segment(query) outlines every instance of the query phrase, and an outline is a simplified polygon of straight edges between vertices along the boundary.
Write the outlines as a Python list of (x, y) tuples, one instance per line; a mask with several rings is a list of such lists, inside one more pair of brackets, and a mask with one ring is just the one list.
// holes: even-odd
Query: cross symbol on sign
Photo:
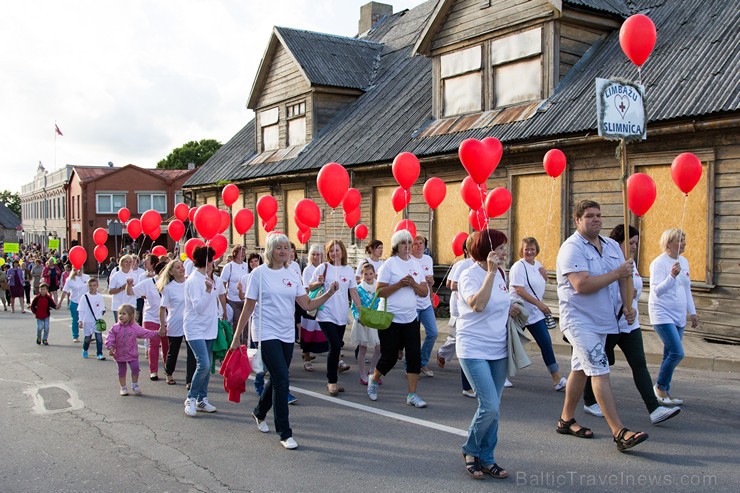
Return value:
[(626, 108), (623, 102), (621, 102), (619, 106), (619, 108), (623, 113), (626, 109)]

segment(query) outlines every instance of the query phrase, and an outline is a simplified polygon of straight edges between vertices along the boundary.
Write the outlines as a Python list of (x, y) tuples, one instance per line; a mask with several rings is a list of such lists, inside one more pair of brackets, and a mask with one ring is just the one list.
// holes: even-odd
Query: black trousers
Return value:
[[(168, 336), (168, 352), (166, 356), (165, 367), (165, 373), (170, 376), (174, 373), (181, 345), (184, 339), (184, 336)], [(190, 383), (191, 381), (197, 365), (194, 355), (189, 345), (186, 344), (187, 352), (186, 383)]]
[(381, 356), (376, 368), (384, 376), (394, 367), (398, 360), (398, 351), (405, 349), (406, 363), (406, 373), (419, 374), (421, 366), (420, 341), (420, 323), (417, 317), (414, 321), (405, 324), (401, 324), (393, 322), (388, 329), (378, 331), (381, 349)]

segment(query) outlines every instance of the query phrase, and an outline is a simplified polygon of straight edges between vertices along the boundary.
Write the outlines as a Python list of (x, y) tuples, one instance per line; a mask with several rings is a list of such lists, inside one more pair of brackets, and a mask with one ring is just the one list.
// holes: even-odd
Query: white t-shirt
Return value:
[[(632, 325), (627, 324), (626, 318), (622, 315), (619, 319), (619, 330), (623, 333), (628, 333), (640, 327), (639, 320), (638, 303), (643, 287), (643, 283), (642, 278), (637, 270), (637, 266), (635, 263), (634, 267), (633, 278), (633, 282), (635, 297), (633, 300), (633, 307), (636, 312), (636, 318)], [(617, 310), (622, 306), (620, 305)]]
[(376, 277), (385, 261), (381, 259), (377, 261), (373, 261), (370, 257), (368, 257), (360, 261), (355, 272), (355, 276), (362, 278), (362, 266), (366, 263), (370, 263), (374, 268), (376, 275)]
[(167, 308), (167, 315), (166, 319), (167, 329), (167, 335), (173, 337), (183, 336), (183, 322), (185, 302), (185, 282), (179, 283), (172, 279), (165, 287), (162, 293), (161, 306)]
[(510, 292), (512, 300), (522, 302), (528, 314), (527, 325), (531, 325), (544, 319), (544, 313), (536, 306), (522, 299), (516, 292), (514, 287), (523, 287), (527, 293), (541, 301), (545, 292), (546, 286), (546, 282), (538, 270), (543, 266), (536, 259), (533, 266), (523, 259), (513, 263), (509, 272)]
[(507, 357), (507, 326), (511, 301), (505, 279), (501, 274), (501, 270), (497, 269), (493, 283), (490, 297), (483, 311), (477, 312), (470, 307), (466, 300), (477, 293), (484, 284), (487, 272), (476, 263), (462, 272), (458, 285), (459, 295), (462, 301), (460, 305), (460, 314), (456, 323), (456, 353), (458, 358), (497, 360)]
[(221, 272), (221, 280), (226, 283), (227, 283), (228, 287), (227, 299), (231, 301), (240, 301), (237, 285), (240, 281), (248, 272), (248, 264), (245, 262), (238, 263), (233, 261), (226, 264)]
[[(329, 290), (332, 283), (336, 280), (339, 284), (339, 288), (317, 313), (316, 320), (320, 322), (330, 322), (340, 326), (348, 324), (349, 302), (349, 289), (356, 288), (357, 284), (351, 267), (347, 266), (336, 266), (324, 264), (315, 269), (312, 277), (311, 282), (317, 282), (319, 274), (324, 276), (324, 287), (325, 291)], [(328, 273), (324, 272), (328, 269)]]
[(206, 290), (206, 276), (195, 269), (185, 282), (185, 302), (183, 330), (187, 340), (211, 340), (216, 339), (218, 327), (218, 321), (217, 312), (218, 302), (217, 285), (212, 288), (209, 294)]
[[(305, 268), (303, 272), (302, 277), (303, 284), (308, 292), (308, 287), (311, 282), (314, 272), (318, 267), (312, 264), (308, 264)], [(319, 264), (320, 267), (326, 264)], [(323, 271), (323, 266), (322, 269)]]
[[(272, 269), (265, 264), (253, 270), (250, 277), (246, 295), (247, 299), (258, 301), (255, 306), (252, 318), (253, 322), (251, 326), (253, 341), (259, 341), (272, 340), (276, 339), (288, 343), (295, 343), (295, 323), (294, 319), (296, 298), (306, 294), (300, 278), (289, 268)], [(260, 307), (260, 284), (262, 288), (262, 307)]]
[[(673, 324), (679, 327), (686, 327), (686, 314), (695, 315), (696, 311), (691, 292), (689, 263), (686, 258), (680, 255), (677, 261), (664, 252), (656, 258), (650, 265), (649, 313), (651, 324)], [(675, 279), (671, 274), (672, 267), (678, 261), (682, 269)]]
[(161, 304), (161, 296), (156, 287), (156, 278), (152, 277), (143, 277), (137, 284), (133, 286), (133, 290), (134, 294), (137, 298), (144, 297), (143, 322), (152, 322), (158, 324), (160, 323), (159, 316), (159, 311)]
[(609, 238), (599, 236), (602, 250), (600, 254), (594, 246), (577, 231), (562, 244), (557, 257), (557, 276), (561, 331), (575, 327), (598, 334), (619, 333), (615, 306), (621, 306), (619, 287), (617, 280), (593, 293), (585, 294), (576, 292), (567, 276), (568, 273), (586, 272), (591, 276), (599, 276), (617, 269), (624, 261), (624, 256), (617, 242)]
[[(387, 311), (394, 314), (393, 323), (406, 324), (417, 319), (417, 296), (414, 290), (410, 285), (399, 289), (387, 298), (383, 298), (379, 309), (383, 310), (383, 304), (387, 302)], [(397, 256), (392, 256), (383, 265), (380, 269), (377, 282), (391, 285), (396, 283), (408, 275), (412, 275), (415, 281), (420, 284), (425, 283), (425, 279), (420, 265), (411, 255), (408, 260), (403, 260)]]
[(125, 284), (126, 286), (127, 279), (136, 279), (136, 272), (130, 269), (127, 274), (120, 270), (112, 275), (110, 281), (109, 288), (117, 289), (118, 288), (123, 287), (124, 289), (118, 293), (112, 295), (112, 309), (117, 312), (120, 305), (127, 304), (136, 307), (136, 297), (127, 295)]
[[(427, 276), (433, 276), (434, 272), (433, 267), (433, 260), (429, 255), (423, 254), (421, 258), (411, 257), (415, 260), (420, 264), (422, 271), (423, 279), (424, 277), (425, 281)], [(423, 310), (432, 305), (430, 295), (423, 297), (417, 297), (417, 310)], [(431, 291), (431, 285), (430, 288)]]
[[(227, 289), (219, 275), (213, 274), (215, 284), (214, 288), (217, 292), (218, 299), (217, 310), (216, 317), (221, 319), (226, 307), (222, 306), (220, 295), (227, 295)], [(228, 315), (228, 308), (227, 311), (227, 319), (230, 320), (232, 319)]]
[(89, 291), (87, 284), (90, 278), (87, 274), (80, 275), (76, 275), (74, 279), (70, 278), (66, 280), (62, 291), (69, 294), (70, 302), (80, 303), (81, 296)]
[(140, 269), (136, 271), (138, 275), (135, 280), (135, 284), (137, 284), (148, 278), (150, 279), (154, 277), (154, 275), (150, 275), (150, 272), (145, 269)]
[[(79, 321), (83, 323), (83, 328), (84, 336), (91, 336), (95, 331), (96, 318), (99, 319), (103, 317), (105, 310), (104, 300), (101, 294), (98, 293), (94, 295), (89, 294), (89, 291), (81, 295), (78, 307)], [(85, 294), (88, 298), (93, 311), (91, 311), (85, 298)]]
[(193, 261), (188, 258), (184, 261), (183, 265), (185, 270), (185, 276), (188, 277), (193, 271), (195, 269)]
[(302, 276), (300, 263), (295, 261), (291, 261), (288, 265), (287, 268), (293, 272), (297, 275), (300, 280), (301, 278), (301, 274)]

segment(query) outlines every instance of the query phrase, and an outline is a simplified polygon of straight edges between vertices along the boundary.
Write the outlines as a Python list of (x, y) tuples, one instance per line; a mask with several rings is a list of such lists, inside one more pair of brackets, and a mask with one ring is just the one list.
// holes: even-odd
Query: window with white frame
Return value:
[(440, 56), (442, 95), (442, 106), (443, 116), (477, 112), (482, 110), (482, 85), (483, 81), (482, 62), (482, 47), (478, 45), (467, 49)]
[(184, 195), (182, 191), (176, 191), (174, 194), (174, 204), (184, 203)]
[(288, 146), (300, 145), (306, 143), (306, 106), (305, 102), (301, 102), (287, 106), (286, 111), (288, 122)]
[(493, 72), (493, 102), (492, 107), (499, 107), (542, 98), (542, 62), (542, 27), (501, 37), (492, 41), (490, 46), (491, 54), (491, 64)]
[[(125, 194), (107, 193), (96, 193), (96, 213), (101, 214), (111, 214), (116, 213), (120, 208), (125, 207)], [(79, 196), (78, 197), (77, 212), (78, 220), (80, 217)]]
[(148, 210), (152, 209), (162, 214), (167, 214), (167, 205), (166, 194), (162, 193), (154, 193), (148, 192), (146, 193), (137, 193), (138, 207), (138, 212), (142, 213)]
[(277, 107), (267, 110), (259, 112), (259, 120), (261, 129), (262, 143), (263, 151), (274, 150), (279, 148), (279, 109)]

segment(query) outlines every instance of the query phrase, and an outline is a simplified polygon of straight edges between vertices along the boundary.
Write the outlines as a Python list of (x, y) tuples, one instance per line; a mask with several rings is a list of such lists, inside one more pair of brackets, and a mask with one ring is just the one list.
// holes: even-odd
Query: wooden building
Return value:
[[(388, 243), (395, 224), (404, 216), (414, 220), (420, 233), (428, 237), (440, 278), (454, 259), (449, 242), (457, 231), (469, 231), (468, 212), (458, 191), (465, 172), (456, 156), (460, 143), (467, 138), (497, 137), (504, 145), (504, 158), (486, 185), (508, 187), (514, 198), (510, 212), (490, 222), (510, 237), (510, 259), (516, 260), (519, 238), (535, 235), (545, 247), (540, 259), (552, 272), (559, 244), (575, 230), (570, 214), (573, 204), (584, 197), (601, 202), (606, 232), (621, 221), (620, 171), (614, 144), (597, 136), (595, 77), (637, 80), (638, 72), (622, 53), (617, 39), (624, 18), (645, 9), (658, 28), (658, 42), (641, 75), (646, 91), (648, 122), (647, 140), (628, 145), (630, 172), (643, 171), (656, 179), (659, 200), (643, 220), (632, 219), (641, 232), (640, 271), (646, 277), (662, 231), (683, 224), (688, 236), (687, 256), (692, 266), (692, 284), (702, 326), (697, 331), (709, 338), (740, 342), (736, 321), (740, 313), (740, 158), (737, 35), (740, 15), (733, 1), (673, 0), (669, 2), (606, 0), (431, 0), (413, 9), (389, 15), (387, 6), (372, 2), (361, 14), (380, 20), (360, 36), (352, 38), (275, 27), (248, 100), (256, 115), (183, 185), (193, 202), (221, 205), (220, 190), (226, 180), (238, 184), (243, 194), (233, 209), (253, 208), (260, 195), (272, 194), (279, 202), (278, 228), (295, 240), (297, 229), (292, 220), (294, 203), (307, 196), (324, 207), (322, 225), (312, 233), (311, 243), (335, 237), (362, 249), (343, 222), (341, 210), (327, 210), (316, 189), (316, 173), (325, 162), (340, 162), (349, 170), (353, 185), (362, 192), (362, 219), (374, 237)], [(415, 153), (423, 166), (408, 209), (395, 216), (389, 200), (396, 185), (390, 170), (393, 158), (403, 150)], [(670, 181), (670, 164), (677, 154), (689, 151), (699, 156), (705, 169), (698, 187), (686, 199)], [(422, 199), (421, 188), (431, 175), (447, 181), (448, 190), (445, 202), (432, 214)], [(557, 146), (569, 158), (565, 173), (555, 181), (545, 175), (541, 161), (546, 151)], [(255, 249), (264, 244), (265, 232), (258, 226), (241, 239), (232, 231), (231, 240)], [(643, 325), (647, 326), (647, 279), (641, 314)], [(548, 302), (556, 307), (554, 282), (547, 293)]]

